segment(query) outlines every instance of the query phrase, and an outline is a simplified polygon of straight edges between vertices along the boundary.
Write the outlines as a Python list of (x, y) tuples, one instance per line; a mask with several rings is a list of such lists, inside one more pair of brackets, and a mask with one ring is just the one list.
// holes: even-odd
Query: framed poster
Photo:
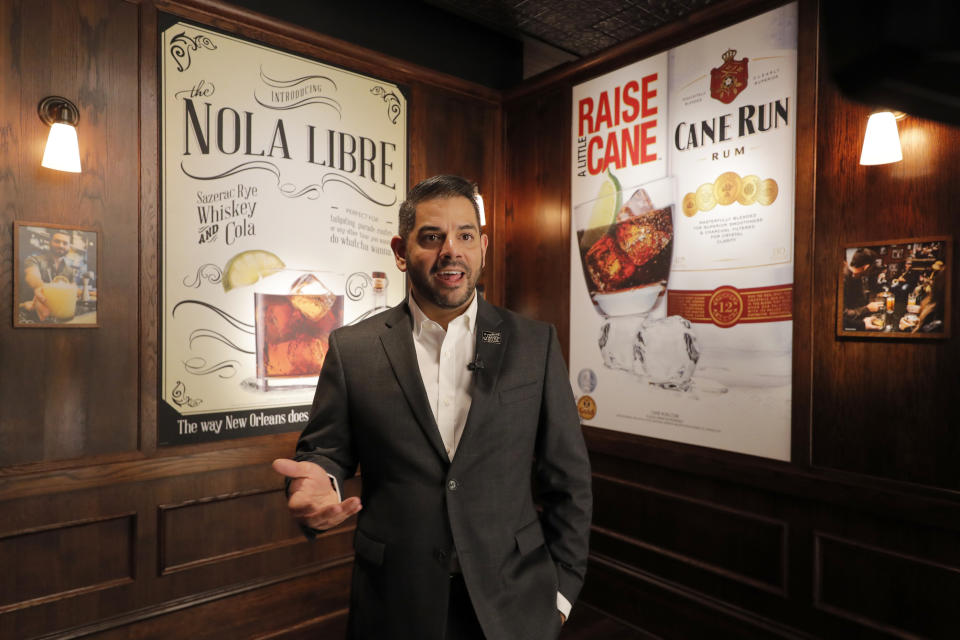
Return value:
[(946, 235), (915, 238), (857, 243), (843, 247), (837, 293), (836, 333), (838, 337), (915, 339), (950, 338), (952, 238)]
[(782, 460), (790, 459), (790, 416), (797, 57), (797, 6), (794, 2), (573, 87), (571, 182), (571, 383), (582, 407), (581, 420), (592, 426)]
[(55, 327), (72, 328), (97, 327), (99, 256), (99, 243), (98, 232), (95, 228), (50, 223), (14, 221), (14, 326), (26, 328)]
[(304, 426), (331, 330), (398, 303), (404, 294), (389, 244), (397, 229), (397, 211), (406, 187), (406, 98), (396, 85), (182, 21), (164, 26), (161, 38), (162, 268), (161, 377), (158, 444), (171, 445), (299, 430)]

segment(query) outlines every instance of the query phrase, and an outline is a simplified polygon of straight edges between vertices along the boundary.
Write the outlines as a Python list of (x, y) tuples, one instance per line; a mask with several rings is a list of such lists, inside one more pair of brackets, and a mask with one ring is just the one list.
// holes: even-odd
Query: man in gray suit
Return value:
[[(350, 636), (357, 639), (461, 640), (539, 640), (555, 638), (581, 588), (586, 567), (591, 510), (590, 469), (576, 409), (554, 327), (490, 305), (476, 295), (475, 287), (484, 263), (488, 238), (481, 234), (474, 184), (455, 176), (435, 176), (413, 187), (400, 209), (399, 234), (391, 243), (399, 270), (407, 272), (412, 290), (401, 306), (332, 333), (309, 421), (298, 442), (296, 460), (275, 460), (274, 469), (288, 478), (289, 508), (310, 533), (328, 529), (359, 512), (354, 543), (356, 554), (351, 595)], [(362, 472), (362, 495), (342, 500), (338, 488), (360, 465)]]

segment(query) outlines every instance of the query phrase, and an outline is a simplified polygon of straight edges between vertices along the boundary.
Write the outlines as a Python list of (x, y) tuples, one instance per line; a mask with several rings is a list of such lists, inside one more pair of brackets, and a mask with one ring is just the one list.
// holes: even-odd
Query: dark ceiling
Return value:
[(526, 78), (580, 57), (585, 57), (682, 18), (718, 0), (311, 0), (228, 0), (234, 4), (371, 49), (497, 89), (511, 88)]
[(429, 4), (512, 36), (527, 36), (579, 57), (588, 56), (601, 50), (662, 26), (715, 2), (717, 0), (424, 0)]

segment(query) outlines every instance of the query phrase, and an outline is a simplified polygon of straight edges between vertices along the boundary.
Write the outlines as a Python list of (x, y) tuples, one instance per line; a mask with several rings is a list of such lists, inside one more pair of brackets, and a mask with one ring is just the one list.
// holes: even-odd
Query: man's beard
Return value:
[[(467, 303), (475, 291), (476, 285), (483, 268), (483, 264), (475, 275), (468, 266), (462, 263), (451, 262), (436, 266), (425, 276), (421, 271), (414, 269), (409, 269), (408, 274), (416, 291), (427, 298), (430, 302), (439, 307), (449, 309), (455, 309)], [(438, 271), (453, 268), (464, 270), (464, 279), (468, 285), (461, 296), (457, 290), (445, 292), (434, 287), (431, 282), (431, 276)]]

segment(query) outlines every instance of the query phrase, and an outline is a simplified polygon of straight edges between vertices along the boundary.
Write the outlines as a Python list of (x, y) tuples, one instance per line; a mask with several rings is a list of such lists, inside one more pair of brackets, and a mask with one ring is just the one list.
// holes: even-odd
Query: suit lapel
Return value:
[(432, 413), (421, 377), (412, 335), (412, 321), (406, 301), (385, 314), (386, 329), (380, 334), (380, 339), (396, 378), (420, 427), (438, 455), (444, 460), (448, 460), (438, 427)]
[(476, 357), (484, 366), (474, 372), (474, 379), (471, 389), (471, 405), (458, 448), (460, 452), (480, 428), (476, 425), (482, 424), (490, 410), (498, 404), (494, 393), (500, 373), (504, 355), (510, 335), (501, 329), (502, 318), (494, 307), (481, 298), (478, 302), (478, 308), (476, 326)]

